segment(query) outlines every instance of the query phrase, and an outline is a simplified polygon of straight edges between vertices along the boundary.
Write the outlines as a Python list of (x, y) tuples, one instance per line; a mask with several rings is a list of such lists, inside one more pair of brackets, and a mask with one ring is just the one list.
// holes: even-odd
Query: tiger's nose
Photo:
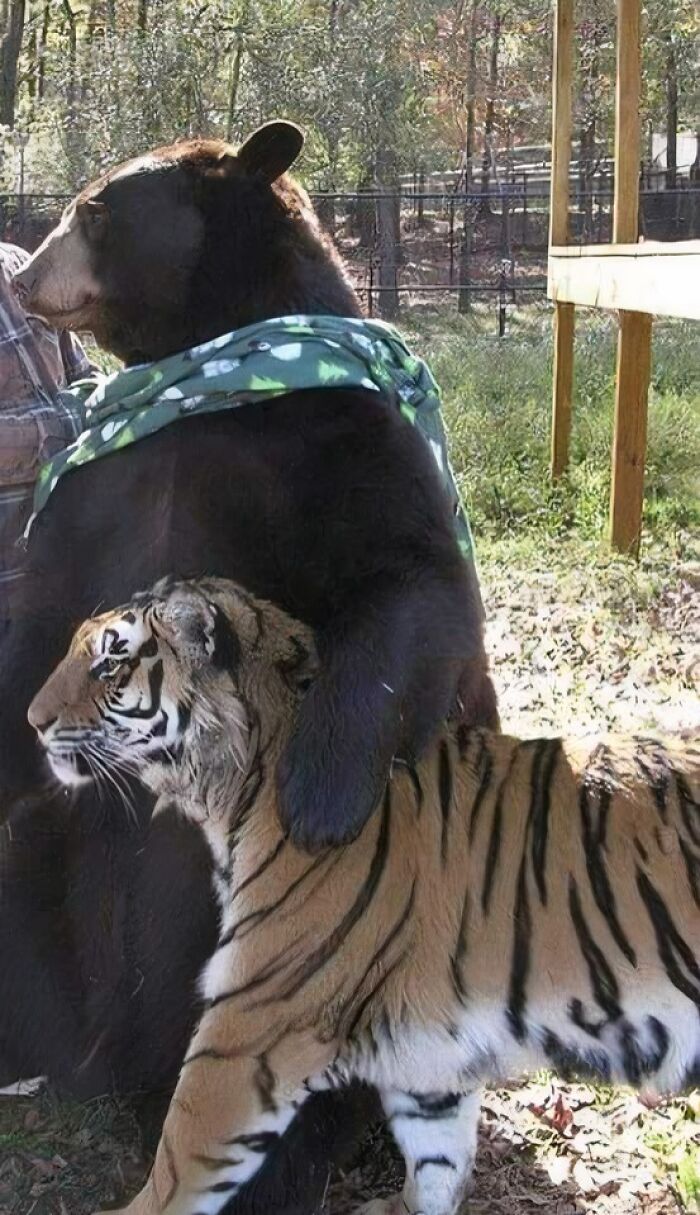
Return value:
[(30, 725), (41, 735), (48, 731), (55, 723), (58, 719), (56, 716), (43, 720), (39, 718), (33, 705), (30, 705), (27, 716)]

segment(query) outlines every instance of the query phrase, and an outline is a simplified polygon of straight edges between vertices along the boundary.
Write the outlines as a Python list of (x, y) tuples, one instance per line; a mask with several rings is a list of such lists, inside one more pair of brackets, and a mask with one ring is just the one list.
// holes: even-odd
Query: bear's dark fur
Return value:
[[(28, 703), (64, 649), (76, 623), (99, 607), (114, 605), (165, 574), (228, 576), (278, 603), (317, 628), (324, 672), (303, 704), (299, 727), (279, 777), (286, 819), (295, 837), (316, 847), (357, 833), (378, 798), (394, 754), (416, 755), (442, 717), (459, 705), (463, 720), (493, 725), (496, 705), (486, 670), (477, 582), (456, 547), (451, 512), (431, 453), (422, 436), (378, 393), (338, 390), (300, 392), (224, 414), (191, 417), (62, 479), (34, 527), (22, 618), (11, 625), (0, 665), (0, 807), (13, 826), (0, 851), (0, 1064), (8, 1072), (47, 1072), (83, 1094), (106, 1088), (159, 1088), (172, 1083), (195, 1012), (194, 983), (215, 931), (207, 864), (197, 833), (181, 822), (148, 823), (149, 799), (134, 791), (136, 826), (88, 788), (71, 804), (42, 795), (44, 773), (25, 716)], [(223, 145), (206, 141), (176, 145), (107, 175), (83, 192), (20, 278), (30, 306), (54, 321), (81, 322), (128, 362), (154, 359), (253, 321), (294, 312), (359, 314), (357, 300), (303, 193), (282, 174), (299, 149), (292, 128), (280, 123), (263, 128), (235, 155)]]

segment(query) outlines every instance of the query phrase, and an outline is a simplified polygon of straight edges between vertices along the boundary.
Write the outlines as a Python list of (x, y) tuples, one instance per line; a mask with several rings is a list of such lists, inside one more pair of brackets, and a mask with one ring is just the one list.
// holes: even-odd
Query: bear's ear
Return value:
[(105, 203), (94, 200), (88, 200), (77, 205), (76, 210), (82, 228), (88, 240), (93, 243), (97, 243), (105, 236), (109, 223), (109, 210)]
[(294, 163), (301, 151), (304, 143), (304, 135), (300, 128), (295, 124), (285, 120), (275, 120), (265, 124), (252, 133), (238, 150), (238, 160), (249, 173), (262, 177), (268, 184), (272, 183)]

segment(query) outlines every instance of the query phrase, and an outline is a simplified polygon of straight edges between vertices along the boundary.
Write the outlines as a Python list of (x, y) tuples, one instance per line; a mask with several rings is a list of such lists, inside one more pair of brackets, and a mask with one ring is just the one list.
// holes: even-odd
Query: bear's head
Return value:
[(14, 282), (26, 308), (59, 328), (90, 329), (99, 343), (129, 364), (161, 358), (245, 324), (295, 312), (359, 315), (359, 303), (329, 238), (322, 231), (306, 192), (285, 174), (302, 149), (303, 137), (298, 127), (288, 121), (273, 121), (256, 130), (237, 151), (219, 140), (195, 139), (160, 148), (107, 172), (81, 192)]

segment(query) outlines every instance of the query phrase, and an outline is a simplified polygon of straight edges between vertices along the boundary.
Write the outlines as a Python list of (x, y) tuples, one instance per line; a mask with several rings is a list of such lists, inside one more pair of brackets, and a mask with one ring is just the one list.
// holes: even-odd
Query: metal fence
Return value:
[[(444, 188), (427, 192), (415, 183), (404, 183), (401, 189), (315, 194), (313, 198), (324, 225), (334, 236), (368, 312), (393, 317), (401, 308), (421, 302), (468, 309), (474, 301), (494, 303), (500, 328), (504, 323), (506, 307), (539, 301), (545, 297), (549, 210), (549, 189), (525, 175), (484, 192), (459, 190), (457, 181), (446, 181)], [(640, 198), (640, 234), (648, 239), (675, 240), (700, 236), (700, 184), (680, 182), (675, 188), (659, 190), (657, 181), (647, 182), (642, 174)], [(3, 238), (33, 250), (57, 221), (68, 197), (56, 194), (0, 194), (0, 232)], [(597, 244), (611, 240), (613, 187), (609, 174), (599, 174), (590, 189), (572, 191), (571, 240), (578, 243)]]

